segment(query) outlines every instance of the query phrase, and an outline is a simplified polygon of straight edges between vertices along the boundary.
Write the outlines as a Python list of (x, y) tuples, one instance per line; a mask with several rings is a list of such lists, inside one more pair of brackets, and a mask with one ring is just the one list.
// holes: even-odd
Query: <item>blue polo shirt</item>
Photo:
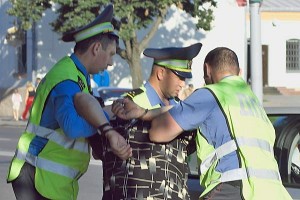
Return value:
[[(151, 85), (148, 80), (144, 85), (144, 86), (146, 89), (146, 93), (152, 107), (159, 105), (159, 107), (167, 106), (164, 103), (160, 98), (155, 90)], [(174, 98), (170, 98), (169, 101), (170, 105), (174, 105), (177, 104), (177, 103)]]
[[(82, 137), (88, 137), (96, 133), (97, 131), (81, 117), (77, 114), (73, 101), (74, 95), (79, 92), (81, 92), (80, 88), (76, 82), (70, 80), (66, 80), (56, 85), (50, 93), (45, 105), (44, 110), (41, 117), (40, 125), (47, 128), (52, 129), (62, 128), (67, 137), (75, 139)], [(38, 155), (47, 142), (48, 140), (39, 136), (35, 136), (31, 143), (29, 147), (29, 152), (34, 155)], [(90, 81), (89, 76), (85, 68), (74, 54), (72, 54), (71, 57), (78, 69), (80, 71), (84, 74), (87, 80), (88, 85), (90, 85)]]
[[(199, 128), (202, 134), (206, 139), (208, 143), (216, 148), (227, 142), (231, 140), (231, 136), (227, 125), (226, 120), (214, 96), (207, 88), (202, 88), (195, 91), (187, 98), (168, 111), (174, 119), (183, 130), (189, 130)], [(217, 171), (222, 172), (232, 169), (236, 168), (236, 166), (239, 166), (238, 159), (236, 152), (233, 152), (220, 159), (219, 165), (216, 168)]]
[[(81, 92), (80, 88), (76, 82), (69, 80), (65, 80), (54, 87), (50, 94), (44, 109), (41, 119), (40, 125), (48, 128), (53, 129), (62, 128), (64, 132), (68, 137), (73, 138), (88, 137), (96, 133), (96, 129), (86, 122), (83, 118), (79, 116), (75, 109), (73, 101), (74, 95), (79, 92)], [(77, 67), (85, 76), (89, 86), (90, 80), (89, 75), (85, 68), (74, 54), (72, 54), (71, 57)]]

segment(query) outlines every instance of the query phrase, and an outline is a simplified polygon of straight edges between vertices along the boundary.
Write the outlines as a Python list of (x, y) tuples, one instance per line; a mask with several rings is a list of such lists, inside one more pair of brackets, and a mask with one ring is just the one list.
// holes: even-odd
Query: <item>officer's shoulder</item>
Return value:
[(140, 88), (135, 88), (137, 89), (134, 89), (130, 91), (126, 94), (126, 97), (133, 98), (145, 92), (144, 91), (144, 90)]

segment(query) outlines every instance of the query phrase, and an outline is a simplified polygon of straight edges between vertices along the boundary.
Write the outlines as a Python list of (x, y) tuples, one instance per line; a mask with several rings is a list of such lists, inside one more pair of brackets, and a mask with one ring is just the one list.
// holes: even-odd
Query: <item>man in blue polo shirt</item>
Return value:
[(113, 14), (113, 6), (109, 5), (105, 9), (94, 21), (87, 25), (70, 32), (64, 33), (62, 40), (66, 42), (76, 42), (74, 52), (71, 56), (67, 56), (58, 61), (46, 75), (39, 84), (26, 129), (20, 137), (16, 152), (12, 160), (8, 175), (7, 181), (12, 183), (13, 188), (16, 198), (24, 200), (47, 199), (76, 199), (79, 190), (78, 180), (86, 171), (88, 167), (90, 158), (90, 148), (86, 138), (94, 135), (98, 133), (107, 138), (110, 143), (113, 152), (122, 159), (126, 159), (131, 155), (131, 151), (130, 147), (119, 133), (112, 129), (105, 114), (100, 106), (97, 108), (101, 111), (98, 113), (100, 120), (98, 124), (90, 124), (82, 117), (77, 113), (73, 101), (74, 95), (79, 92), (91, 93), (90, 82), (90, 74), (95, 74), (113, 64), (111, 59), (116, 53), (116, 48), (118, 44), (118, 37), (114, 32), (111, 22)]

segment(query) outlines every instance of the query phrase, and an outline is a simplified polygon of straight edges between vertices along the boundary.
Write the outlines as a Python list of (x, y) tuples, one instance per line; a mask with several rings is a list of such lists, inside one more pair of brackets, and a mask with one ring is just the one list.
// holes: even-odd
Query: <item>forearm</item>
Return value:
[(140, 119), (147, 121), (151, 121), (152, 120), (158, 116), (166, 112), (172, 108), (174, 106), (165, 106), (160, 108), (148, 110), (146, 114), (143, 115)]
[[(53, 111), (54, 118), (57, 122), (59, 127), (63, 129), (64, 132), (68, 137), (73, 138), (88, 137), (96, 133), (96, 129), (92, 126), (84, 119), (79, 115), (75, 109), (73, 102), (73, 98), (70, 96), (66, 95), (62, 95), (58, 97), (57, 97), (53, 100), (54, 104), (54, 107), (50, 107), (52, 106), (47, 104), (47, 105), (42, 116), (41, 123), (42, 124), (46, 127), (50, 128), (55, 129), (55, 125), (52, 123), (54, 122), (49, 119), (49, 117)], [(49, 102), (53, 101), (51, 96)]]
[(103, 107), (103, 109), (108, 116), (109, 118), (109, 120), (113, 118), (115, 115), (112, 111), (111, 108), (113, 107), (110, 105)]
[(88, 122), (93, 126), (97, 128), (100, 134), (107, 138), (114, 153), (123, 160), (125, 160), (132, 155), (132, 150), (129, 145), (126, 141), (119, 133), (115, 131), (111, 125), (109, 123), (102, 109), (102, 108), (96, 99), (91, 95), (84, 93), (80, 92), (82, 93), (77, 93), (74, 98), (74, 101), (75, 107), (79, 115), (80, 115)]
[(139, 119), (143, 120), (150, 121), (156, 117), (166, 112), (174, 106), (167, 106), (155, 109), (153, 109), (149, 110), (141, 107), (131, 100), (127, 98), (124, 99), (120, 99), (115, 101), (112, 105), (112, 112), (118, 116), (119, 117), (126, 120), (135, 119)]
[(108, 119), (106, 117), (102, 108), (96, 99), (91, 95), (83, 93), (77, 93), (74, 98), (74, 104), (77, 111), (79, 115), (83, 118), (94, 127), (96, 128), (103, 124), (108, 123)]
[(151, 141), (156, 142), (168, 142), (172, 140), (178, 136), (183, 130), (176, 122), (169, 113), (170, 112), (166, 112), (162, 114), (160, 114), (152, 120), (151, 128), (149, 131), (149, 137)]

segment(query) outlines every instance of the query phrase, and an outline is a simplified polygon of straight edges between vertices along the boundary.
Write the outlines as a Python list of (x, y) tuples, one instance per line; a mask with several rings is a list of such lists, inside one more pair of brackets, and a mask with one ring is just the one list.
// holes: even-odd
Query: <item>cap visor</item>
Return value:
[(173, 70), (172, 71), (178, 76), (184, 78), (192, 78), (192, 73), (190, 72), (184, 72)]

